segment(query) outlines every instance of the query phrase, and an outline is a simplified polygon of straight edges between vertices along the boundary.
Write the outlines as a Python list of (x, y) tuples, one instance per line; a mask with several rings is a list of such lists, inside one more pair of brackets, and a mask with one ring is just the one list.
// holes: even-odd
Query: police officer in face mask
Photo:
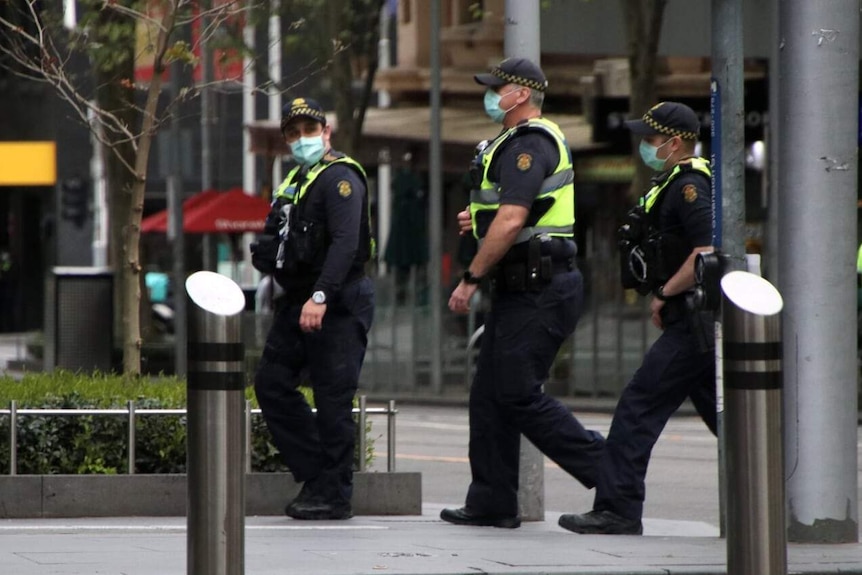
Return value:
[[(253, 262), (260, 271), (272, 274), (284, 290), (285, 303), (276, 313), (255, 378), (255, 392), (268, 427), (286, 465), (303, 487), (297, 497), (286, 506), (285, 514), (297, 519), (346, 519), (352, 516), (351, 505), (355, 431), (352, 409), (374, 309), (373, 285), (363, 270), (372, 253), (366, 176), (358, 162), (330, 148), (331, 129), (319, 104), (309, 98), (296, 98), (283, 108), (281, 130), (297, 164), (278, 187), (262, 238), (252, 246)], [(300, 385), (311, 385), (317, 412), (315, 416), (303, 396), (296, 388)]]
[(710, 169), (707, 161), (694, 155), (700, 127), (696, 114), (686, 105), (664, 101), (650, 109), (641, 119), (627, 122), (628, 129), (641, 137), (640, 154), (645, 164), (657, 172), (651, 188), (630, 213), (620, 232), (624, 285), (652, 295), (651, 308), (652, 323), (663, 330), (620, 397), (600, 462), (593, 510), (587, 513), (562, 515), (558, 524), (569, 531), (587, 534), (641, 534), (645, 489), (644, 480), (651, 451), (667, 421), (686, 398), (690, 398), (711, 432), (716, 433), (715, 364), (711, 342), (712, 326), (695, 321), (700, 315), (686, 302), (686, 294), (694, 285), (694, 263), (697, 252), (712, 251), (712, 219)]
[(470, 459), (472, 478), (463, 508), (442, 510), (441, 519), (454, 524), (514, 528), (520, 525), (517, 500), (520, 436), (522, 432), (535, 446), (589, 488), (594, 484), (597, 458), (604, 441), (599, 434), (585, 430), (566, 407), (543, 392), (543, 386), (562, 342), (572, 333), (582, 310), (583, 280), (575, 265), (573, 168), (569, 147), (559, 127), (540, 113), (547, 82), (541, 68), (525, 58), (509, 58), (491, 69), (490, 73), (475, 75), (475, 80), (486, 87), (485, 111), (492, 120), (503, 125), (500, 134), (485, 146), (481, 146), (471, 168), (473, 177), (470, 206), (458, 216), (462, 234), (471, 233), (479, 242), (479, 248), (449, 300), (449, 308), (456, 313), (467, 313), (471, 296), (483, 280), (490, 284), (491, 310), (486, 319), (476, 373), (470, 391)]

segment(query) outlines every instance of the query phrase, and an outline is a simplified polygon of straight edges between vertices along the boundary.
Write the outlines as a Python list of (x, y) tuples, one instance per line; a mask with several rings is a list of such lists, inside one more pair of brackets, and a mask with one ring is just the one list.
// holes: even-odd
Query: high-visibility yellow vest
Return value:
[(544, 179), (536, 200), (549, 198), (554, 201), (544, 214), (540, 215), (534, 225), (522, 228), (514, 242), (521, 243), (539, 235), (547, 235), (561, 237), (573, 237), (575, 217), (574, 186), (574, 175), (571, 154), (563, 134), (556, 124), (544, 118), (533, 118), (502, 133), (484, 150), (476, 161), (481, 162), (483, 178), (479, 188), (471, 191), (470, 200), (470, 209), (474, 236), (481, 240), (487, 232), (487, 225), (480, 228), (477, 222), (477, 214), (484, 212), (497, 212), (500, 206), (500, 184), (490, 181), (489, 172), (495, 155), (512, 136), (526, 130), (537, 130), (548, 134), (557, 145), (559, 153), (559, 162), (553, 173)]
[[(322, 172), (329, 167), (339, 163), (348, 165), (355, 170), (360, 176), (368, 194), (368, 185), (366, 173), (362, 166), (352, 158), (342, 154), (327, 153), (322, 160), (310, 168), (303, 181), (297, 187), (296, 178), (302, 166), (295, 166), (287, 175), (277, 189), (274, 195), (274, 199), (283, 198), (294, 204), (298, 203), (311, 187), (313, 183)], [(370, 198), (366, 195), (367, 214), (369, 231), (369, 257), (372, 259), (376, 258), (376, 242), (371, 233)]]
[(284, 197), (292, 203), (296, 204), (305, 194), (319, 175), (327, 168), (338, 163), (343, 163), (348, 165), (357, 171), (360, 175), (367, 190), (367, 177), (365, 172), (360, 164), (348, 156), (327, 154), (322, 160), (310, 168), (306, 176), (299, 186), (298, 191), (295, 180), (301, 168), (300, 166), (294, 167), (287, 175), (274, 194), (274, 198)]
[(640, 200), (640, 205), (644, 207), (645, 212), (649, 213), (651, 208), (654, 206), (662, 191), (675, 179), (681, 174), (688, 171), (694, 171), (704, 174), (707, 178), (711, 178), (711, 172), (708, 161), (703, 158), (696, 157), (687, 162), (681, 163), (676, 165), (662, 183), (652, 187)]

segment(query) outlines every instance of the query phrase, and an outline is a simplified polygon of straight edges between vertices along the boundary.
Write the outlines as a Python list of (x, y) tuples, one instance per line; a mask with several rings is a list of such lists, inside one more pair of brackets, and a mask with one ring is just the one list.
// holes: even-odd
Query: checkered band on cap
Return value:
[(543, 92), (546, 90), (548, 83), (547, 81), (542, 82), (507, 73), (500, 68), (495, 66), (491, 69), (490, 73), (494, 76), (499, 78), (509, 83), (519, 84), (535, 90)]
[(284, 107), (281, 124), (283, 129), (287, 122), (297, 117), (307, 117), (320, 122), (326, 125), (326, 118), (322, 108), (316, 101), (306, 98), (296, 98)]
[(652, 117), (652, 108), (642, 117), (643, 122), (653, 129), (660, 133), (670, 136), (677, 136), (683, 139), (694, 140), (698, 140), (698, 133), (667, 127), (661, 124)]

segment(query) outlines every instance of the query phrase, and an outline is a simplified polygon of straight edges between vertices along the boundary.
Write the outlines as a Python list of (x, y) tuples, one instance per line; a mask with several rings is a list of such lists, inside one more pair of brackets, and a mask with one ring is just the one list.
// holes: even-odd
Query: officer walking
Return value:
[[(284, 289), (284, 304), (277, 311), (255, 376), (255, 392), (268, 427), (284, 461), (302, 487), (298, 496), (286, 506), (285, 514), (296, 519), (346, 519), (352, 516), (351, 501), (356, 428), (352, 409), (374, 309), (373, 285), (363, 270), (372, 253), (366, 175), (358, 162), (330, 148), (331, 129), (319, 104), (309, 98), (296, 98), (283, 108), (281, 131), (298, 165), (292, 169), (274, 194), (273, 204), (262, 238), (252, 246), (253, 262), (260, 271), (271, 274)], [(297, 387), (302, 384), (311, 386), (317, 411), (316, 417)]]
[(700, 127), (696, 114), (686, 105), (664, 101), (653, 107), (639, 120), (628, 121), (627, 126), (634, 134), (642, 136), (640, 154), (644, 163), (659, 173), (638, 206), (628, 213), (626, 224), (620, 229), (624, 287), (636, 287), (641, 294), (652, 293), (651, 318), (653, 324), (663, 330), (620, 397), (600, 462), (593, 510), (584, 514), (568, 514), (560, 516), (559, 525), (567, 530), (585, 534), (641, 534), (646, 471), (651, 451), (668, 419), (688, 396), (712, 433), (716, 432), (715, 368), (711, 325), (689, 302), (687, 294), (694, 285), (694, 261), (698, 252), (712, 251), (712, 222), (710, 170), (707, 160), (693, 156)]
[(543, 385), (563, 340), (572, 333), (581, 312), (584, 280), (575, 266), (573, 166), (569, 147), (558, 125), (540, 115), (547, 83), (543, 70), (527, 59), (509, 58), (474, 79), (486, 87), (485, 112), (504, 128), (499, 135), (479, 152), (472, 165), (473, 187), (469, 208), (458, 215), (461, 234), (472, 233), (479, 241), (479, 249), (448, 302), (452, 312), (468, 313), (470, 299), (484, 279), (491, 283), (491, 311), (486, 320), (477, 367), (470, 394), (470, 432), (469, 455), (472, 477), (464, 508), (442, 510), (441, 519), (455, 524), (515, 528), (520, 525), (517, 502), (520, 434), (524, 434), (533, 444), (587, 487), (595, 485), (596, 463), (604, 441), (599, 434), (585, 430), (566, 407), (543, 392)]

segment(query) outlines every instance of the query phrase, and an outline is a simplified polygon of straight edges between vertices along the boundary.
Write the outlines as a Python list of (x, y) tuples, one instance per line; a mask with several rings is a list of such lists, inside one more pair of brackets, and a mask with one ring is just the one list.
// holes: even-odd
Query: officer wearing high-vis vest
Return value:
[[(263, 235), (252, 247), (253, 263), (260, 271), (271, 274), (284, 289), (285, 304), (276, 312), (255, 377), (255, 392), (268, 427), (286, 465), (302, 487), (297, 497), (286, 506), (285, 514), (296, 519), (346, 519), (352, 516), (351, 500), (356, 429), (352, 410), (374, 308), (373, 284), (363, 270), (372, 253), (366, 176), (362, 167), (352, 159), (330, 148), (331, 128), (320, 105), (309, 98), (296, 98), (283, 108), (281, 129), (296, 164), (276, 191)], [(300, 384), (311, 386), (317, 413), (313, 414), (299, 388)]]
[(667, 421), (688, 397), (711, 431), (716, 433), (716, 407), (713, 327), (687, 296), (695, 284), (694, 263), (697, 253), (712, 250), (711, 172), (707, 161), (694, 155), (700, 127), (695, 111), (680, 103), (664, 102), (652, 107), (641, 119), (626, 122), (632, 133), (641, 136), (640, 153), (643, 162), (659, 174), (653, 180), (652, 186), (638, 206), (631, 210), (619, 232), (623, 285), (651, 295), (651, 321), (663, 331), (646, 354), (643, 362), (623, 391), (617, 405), (600, 463), (593, 510), (584, 514), (563, 514), (559, 520), (560, 527), (584, 534), (641, 534), (646, 472), (651, 451)]
[(509, 58), (474, 80), (487, 88), (484, 99), (486, 115), (504, 127), (498, 136), (480, 149), (471, 166), (473, 186), (469, 208), (458, 214), (460, 232), (474, 234), (480, 247), (448, 302), (454, 313), (468, 313), (470, 300), (481, 282), (490, 284), (491, 311), (486, 316), (477, 368), (470, 392), (470, 430), (469, 453), (472, 477), (463, 508), (443, 509), (440, 518), (454, 524), (514, 528), (520, 525), (518, 513), (518, 483), (520, 434), (525, 435), (534, 445), (588, 488), (595, 484), (596, 462), (604, 441), (599, 434), (584, 429), (568, 408), (544, 393), (543, 386), (562, 342), (573, 332), (583, 306), (583, 278), (575, 266), (573, 165), (570, 150), (558, 125), (540, 115), (547, 83), (541, 68), (525, 58)]

